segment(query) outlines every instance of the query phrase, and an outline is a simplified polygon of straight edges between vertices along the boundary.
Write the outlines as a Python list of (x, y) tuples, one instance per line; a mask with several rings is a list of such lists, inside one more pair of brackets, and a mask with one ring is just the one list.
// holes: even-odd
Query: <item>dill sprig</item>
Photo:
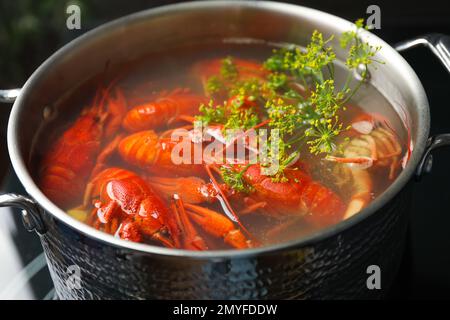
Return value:
[(343, 128), (343, 124), (339, 120), (337, 113), (341, 109), (345, 111), (345, 107), (343, 103), (345, 95), (348, 90), (336, 92), (334, 84), (334, 80), (328, 79), (321, 84), (317, 84), (315, 90), (311, 92), (310, 99), (311, 104), (314, 106), (315, 115), (314, 119), (310, 119), (309, 122), (310, 126), (305, 132), (305, 137), (307, 137), (310, 152), (316, 155), (322, 153), (328, 154), (333, 152), (335, 149), (335, 141), (336, 139), (342, 131), (349, 128)]
[[(346, 61), (346, 66), (352, 71), (362, 67), (361, 79), (358, 85), (354, 89), (350, 91), (345, 101), (350, 100), (359, 88), (362, 82), (364, 82), (367, 77), (368, 66), (374, 63), (385, 63), (381, 61), (374, 59), (375, 55), (382, 48), (378, 46), (375, 47), (362, 40), (360, 34), (362, 29), (368, 29), (368, 27), (364, 25), (364, 19), (359, 19), (355, 22), (356, 30), (351, 30), (343, 33), (340, 39), (340, 46), (344, 49), (348, 49), (348, 55)], [(344, 90), (348, 89), (353, 74), (349, 73), (343, 89)]]
[(225, 105), (216, 105), (213, 100), (210, 100), (207, 105), (203, 104), (200, 105), (199, 108), (200, 115), (196, 115), (196, 121), (201, 121), (205, 127), (210, 124), (222, 124), (227, 121), (226, 110)]
[(236, 191), (245, 193), (249, 193), (253, 190), (252, 186), (245, 182), (244, 177), (243, 177), (250, 164), (245, 166), (242, 170), (236, 170), (235, 168), (231, 168), (227, 166), (223, 166), (220, 168), (221, 176), (225, 184), (226, 184)]
[[(348, 51), (345, 63), (348, 69), (348, 75), (342, 88), (336, 88), (334, 76), (334, 65), (336, 57), (332, 44), (334, 36), (326, 37), (318, 31), (313, 31), (310, 43), (304, 48), (293, 46), (278, 49), (265, 61), (264, 67), (268, 72), (265, 78), (260, 77), (240, 79), (238, 69), (231, 56), (223, 59), (220, 73), (211, 77), (207, 81), (206, 88), (209, 94), (218, 96), (232, 98), (222, 104), (216, 104), (212, 101), (207, 105), (200, 106), (201, 115), (196, 118), (207, 123), (222, 124), (224, 129), (248, 129), (256, 126), (261, 120), (256, 108), (263, 106), (263, 119), (267, 116), (269, 129), (277, 131), (277, 139), (272, 139), (272, 134), (268, 140), (268, 154), (259, 159), (263, 170), (269, 167), (270, 162), (277, 161), (278, 170), (269, 174), (275, 182), (286, 182), (285, 169), (299, 158), (301, 146), (305, 146), (311, 154), (326, 156), (336, 151), (338, 138), (342, 132), (348, 129), (339, 118), (340, 111), (345, 111), (345, 105), (359, 89), (367, 77), (368, 67), (374, 63), (381, 63), (374, 57), (381, 48), (372, 46), (361, 38), (361, 31), (364, 27), (362, 19), (355, 21), (356, 28), (342, 34), (339, 40), (340, 46)], [(222, 175), (226, 184), (237, 190), (249, 190), (243, 179), (243, 172), (228, 168), (222, 168)], [(354, 85), (354, 70), (362, 71), (361, 76)]]
[(339, 120), (338, 111), (345, 108), (342, 103), (346, 92), (335, 92), (334, 80), (327, 80), (320, 84), (318, 83), (315, 90), (311, 91), (308, 101), (302, 105), (287, 103), (281, 98), (269, 102), (266, 106), (270, 120), (269, 124), (271, 128), (279, 130), (279, 135), (282, 140), (300, 131), (300, 136), (293, 140), (284, 142), (278, 146), (279, 157), (277, 158), (282, 164), (290, 155), (287, 149), (291, 149), (294, 144), (300, 140), (305, 140), (311, 152), (316, 155), (322, 153), (330, 153), (334, 151), (335, 147), (335, 140), (342, 131), (346, 129)]
[(243, 81), (238, 81), (239, 75), (239, 71), (234, 62), (232, 57), (228, 56), (221, 61), (220, 75), (214, 75), (208, 79), (206, 86), (210, 93), (216, 93), (226, 89), (227, 94), (230, 99), (222, 104), (217, 104), (211, 99), (207, 105), (202, 104), (199, 108), (200, 115), (196, 116), (196, 120), (201, 121), (206, 125), (211, 124), (219, 124), (223, 126), (223, 130), (232, 129), (249, 129), (257, 125), (260, 121), (257, 113), (254, 107), (246, 105), (246, 102), (252, 102), (259, 98), (263, 84), (260, 79), (254, 78), (250, 78)]
[(221, 76), (226, 80), (231, 81), (233, 81), (237, 79), (238, 75), (238, 71), (237, 67), (234, 62), (232, 57), (231, 56), (227, 56), (226, 58), (222, 60), (222, 63), (220, 71)]
[(205, 88), (207, 92), (211, 95), (215, 94), (223, 90), (224, 86), (224, 85), (220, 78), (216, 76), (210, 76), (206, 82)]
[(211, 99), (207, 105), (201, 104), (199, 108), (200, 114), (195, 117), (197, 121), (201, 121), (205, 127), (206, 126), (211, 124), (222, 125), (222, 131), (229, 130), (238, 129), (247, 130), (257, 125), (260, 121), (255, 109), (253, 106), (244, 106), (246, 99), (244, 96), (237, 96), (222, 104), (216, 104)]
[(294, 104), (286, 103), (282, 98), (278, 98), (267, 102), (266, 107), (268, 114), (270, 120), (269, 125), (272, 129), (278, 129), (280, 137), (284, 138), (294, 133), (295, 130), (302, 124), (303, 120), (303, 116), (300, 109)]
[(274, 72), (286, 72), (296, 80), (299, 79), (306, 88), (310, 82), (318, 82), (322, 83), (324, 80), (324, 68), (327, 67), (330, 72), (334, 73), (332, 64), (336, 57), (332, 47), (328, 45), (333, 39), (333, 35), (327, 39), (324, 39), (323, 34), (317, 31), (313, 32), (310, 42), (304, 50), (298, 46), (293, 46), (274, 51), (274, 53), (264, 64), (265, 68)]
[(255, 78), (250, 78), (245, 80), (237, 81), (234, 84), (230, 85), (228, 96), (231, 97), (237, 96), (244, 97), (249, 100), (253, 100), (254, 101), (260, 98), (262, 94), (263, 83), (264, 83), (261, 79)]
[(208, 78), (206, 82), (205, 88), (208, 94), (213, 95), (221, 92), (226, 91), (228, 86), (236, 81), (238, 77), (238, 70), (236, 65), (235, 65), (231, 56), (227, 56), (227, 57), (221, 60), (221, 65), (220, 70), (218, 75), (214, 75)]
[(334, 80), (329, 79), (320, 84), (316, 84), (315, 90), (311, 91), (310, 98), (311, 104), (315, 106), (315, 111), (317, 115), (325, 119), (329, 119), (335, 116), (337, 111), (343, 107), (342, 102), (344, 98), (347, 91), (343, 91), (335, 92)]
[(317, 155), (321, 153), (329, 154), (333, 152), (336, 147), (335, 140), (343, 130), (343, 124), (339, 122), (339, 118), (340, 117), (336, 116), (333, 118), (316, 120), (311, 122), (311, 126), (305, 131), (305, 135), (308, 139), (307, 143), (309, 147), (311, 153)]
[[(372, 46), (360, 39), (360, 30), (363, 26), (363, 19), (356, 21), (356, 29), (344, 33), (339, 41), (343, 48), (349, 48), (346, 64), (350, 71), (346, 82), (341, 90), (335, 89), (333, 64), (336, 57), (330, 43), (333, 39), (333, 35), (327, 39), (319, 32), (314, 30), (310, 42), (304, 50), (298, 47), (283, 48), (279, 50), (275, 50), (273, 55), (265, 61), (265, 67), (272, 72), (268, 79), (268, 86), (278, 93), (278, 99), (273, 99), (266, 104), (270, 121), (269, 125), (273, 129), (279, 129), (282, 139), (290, 138), (279, 145), (279, 155), (278, 160), (282, 163), (288, 159), (290, 154), (298, 151), (292, 148), (295, 143), (302, 141), (308, 145), (310, 152), (315, 155), (332, 153), (336, 148), (336, 140), (341, 132), (348, 129), (340, 120), (338, 114), (339, 110), (345, 111), (345, 103), (349, 101), (360, 87), (368, 72), (364, 71), (360, 80), (355, 87), (351, 88), (350, 83), (353, 78), (352, 71), (362, 65), (366, 71), (368, 66), (374, 62), (380, 62), (373, 58), (379, 49)], [(290, 82), (300, 82), (306, 90), (307, 98), (299, 97), (299, 93), (292, 95), (292, 89), (288, 86)], [(299, 132), (296, 137), (292, 137), (294, 132)], [(284, 170), (282, 165), (279, 170)]]
[(242, 95), (248, 97), (256, 99), (261, 95), (261, 91), (263, 87), (264, 82), (261, 78), (253, 77), (249, 77), (244, 80), (239, 79), (239, 70), (232, 57), (229, 56), (221, 60), (221, 66), (219, 74), (209, 77), (206, 82), (205, 88), (207, 93), (212, 96), (223, 92), (226, 96), (231, 97), (238, 95)]
[(260, 121), (255, 109), (252, 107), (248, 107), (244, 106), (245, 96), (236, 96), (230, 104), (230, 113), (226, 122), (224, 125), (224, 129), (242, 129), (246, 130), (252, 128), (257, 125)]

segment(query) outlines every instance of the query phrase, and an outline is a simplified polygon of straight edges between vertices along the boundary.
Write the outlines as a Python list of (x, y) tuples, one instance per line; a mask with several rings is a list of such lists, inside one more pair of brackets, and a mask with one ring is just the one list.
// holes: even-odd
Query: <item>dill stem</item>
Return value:
[(305, 90), (305, 92), (308, 88), (309, 87), (307, 83), (305, 78), (304, 78), (303, 74), (299, 73), (296, 77), (296, 78), (300, 78), (300, 79), (303, 83)]
[(352, 91), (342, 102), (342, 104), (346, 104), (354, 95), (358, 91), (365, 79), (365, 77), (363, 77), (358, 83), (354, 89)]
[(288, 140), (287, 144), (291, 145), (298, 142), (302, 141), (305, 137), (303, 133), (297, 136), (293, 137), (293, 139)]
[(332, 63), (328, 63), (330, 64), (327, 64), (327, 68), (330, 74), (330, 78), (333, 79), (334, 79), (334, 65)]
[(352, 72), (348, 72), (345, 83), (344, 82), (344, 86), (341, 91), (344, 92), (349, 88), (349, 85), (353, 77), (352, 76)]

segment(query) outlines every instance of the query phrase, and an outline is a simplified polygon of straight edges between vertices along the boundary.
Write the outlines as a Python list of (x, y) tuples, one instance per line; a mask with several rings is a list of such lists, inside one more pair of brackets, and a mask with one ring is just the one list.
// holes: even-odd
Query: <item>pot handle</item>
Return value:
[(43, 212), (40, 206), (33, 200), (27, 197), (20, 195), (12, 193), (9, 193), (0, 195), (0, 207), (14, 207), (22, 209), (22, 217), (25, 228), (29, 231), (35, 231), (40, 234), (44, 234), (46, 230), (41, 217)]
[(0, 103), (13, 103), (20, 93), (20, 90), (22, 89), (17, 88), (15, 89), (0, 90)]
[(412, 39), (400, 42), (393, 47), (400, 52), (419, 46), (425, 46), (431, 50), (437, 57), (447, 70), (450, 74), (450, 36), (442, 34), (436, 33), (431, 33)]
[[(42, 210), (40, 206), (33, 200), (27, 197), (20, 195), (12, 193), (9, 193), (0, 195), (0, 207), (14, 207), (22, 209), (22, 218), (25, 228), (29, 231), (35, 231), (40, 234), (44, 234), (46, 230), (42, 221), (41, 214), (42, 216)], [(10, 89), (6, 90), (0, 90), (0, 103), (13, 103), (20, 93), (20, 89)]]
[[(450, 36), (437, 33), (431, 33), (412, 39), (400, 42), (393, 47), (400, 52), (422, 45), (430, 49), (436, 56), (448, 71), (450, 74)], [(432, 152), (436, 149), (446, 146), (450, 146), (450, 134), (439, 134), (432, 136), (428, 139), (426, 148), (423, 156), (417, 168), (416, 175), (416, 180), (420, 180), (424, 173), (427, 173), (431, 171), (433, 159), (432, 156)]]

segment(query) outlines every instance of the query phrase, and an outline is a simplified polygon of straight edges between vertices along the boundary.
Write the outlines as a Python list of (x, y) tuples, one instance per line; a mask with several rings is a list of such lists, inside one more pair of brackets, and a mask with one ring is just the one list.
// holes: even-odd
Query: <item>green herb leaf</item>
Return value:
[(234, 97), (233, 102), (229, 107), (229, 113), (227, 121), (224, 124), (224, 129), (237, 129), (246, 130), (255, 127), (260, 121), (258, 115), (253, 107), (248, 107), (244, 106), (244, 101), (245, 101), (243, 96), (239, 96), (235, 98)]
[(364, 65), (367, 70), (367, 66), (371, 64), (375, 61), (380, 62), (373, 59), (374, 55), (382, 48), (372, 46), (368, 43), (360, 39), (360, 32), (364, 27), (364, 19), (359, 19), (355, 22), (356, 30), (351, 30), (343, 33), (340, 39), (340, 44), (342, 48), (349, 48), (348, 57), (346, 61), (346, 65), (352, 70), (357, 68), (361, 65)]
[(232, 57), (230, 56), (229, 56), (222, 60), (222, 64), (220, 72), (221, 76), (225, 79), (229, 81), (232, 81), (237, 79), (238, 75), (238, 70), (236, 66), (233, 61)]
[(231, 168), (230, 167), (222, 166), (220, 170), (221, 171), (221, 175), (224, 182), (226, 184), (236, 191), (246, 193), (250, 193), (253, 189), (250, 185), (246, 183), (243, 177), (244, 174), (247, 169), (250, 165), (246, 165), (243, 169), (239, 171)]
[(197, 121), (201, 121), (205, 126), (211, 124), (221, 124), (226, 122), (227, 121), (226, 114), (226, 107), (223, 105), (214, 105), (214, 101), (210, 100), (208, 104), (209, 105), (202, 104), (200, 105), (199, 110), (201, 114), (195, 117)]
[(273, 56), (266, 60), (265, 65), (266, 69), (279, 72), (282, 71), (289, 72), (291, 76), (305, 83), (308, 77), (313, 77), (314, 81), (322, 82), (324, 78), (323, 72), (325, 67), (329, 66), (334, 61), (335, 57), (332, 47), (328, 45), (333, 38), (333, 36), (325, 40), (321, 32), (314, 31), (310, 42), (304, 50), (298, 47), (283, 48), (275, 51)]
[(206, 83), (206, 91), (211, 95), (215, 94), (219, 92), (224, 89), (224, 84), (217, 76), (213, 76), (209, 78)]

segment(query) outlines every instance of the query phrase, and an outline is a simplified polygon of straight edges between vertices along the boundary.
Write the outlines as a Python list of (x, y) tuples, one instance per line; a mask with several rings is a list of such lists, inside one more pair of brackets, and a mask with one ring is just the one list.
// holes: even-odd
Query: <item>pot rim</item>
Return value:
[(364, 31), (364, 36), (377, 45), (381, 45), (385, 61), (401, 64), (405, 79), (411, 82), (417, 88), (414, 100), (419, 102), (417, 106), (418, 110), (417, 137), (410, 160), (392, 185), (361, 211), (352, 217), (332, 226), (324, 228), (305, 237), (269, 246), (239, 250), (227, 250), (193, 251), (181, 249), (173, 249), (146, 244), (131, 242), (119, 239), (92, 227), (71, 217), (47, 198), (34, 182), (20, 153), (18, 146), (18, 124), (20, 109), (24, 107), (25, 97), (35, 84), (54, 61), (63, 57), (82, 42), (92, 40), (100, 34), (119, 27), (130, 22), (179, 11), (232, 6), (250, 8), (260, 8), (281, 13), (288, 13), (297, 12), (314, 16), (322, 20), (327, 20), (336, 25), (348, 24), (350, 28), (353, 23), (325, 12), (297, 5), (267, 1), (232, 1), (202, 1), (200, 2), (188, 2), (163, 6), (150, 9), (131, 14), (99, 26), (63, 46), (42, 63), (26, 82), (12, 109), (8, 124), (8, 148), (13, 168), (28, 194), (32, 196), (42, 207), (54, 217), (68, 226), (80, 232), (89, 238), (123, 249), (127, 249), (144, 254), (151, 254), (172, 257), (182, 257), (196, 259), (216, 259), (245, 258), (278, 251), (307, 246), (331, 237), (349, 229), (371, 216), (381, 208), (403, 189), (413, 176), (424, 151), (429, 132), (430, 120), (428, 101), (423, 88), (416, 74), (406, 61), (388, 44), (368, 31)]

